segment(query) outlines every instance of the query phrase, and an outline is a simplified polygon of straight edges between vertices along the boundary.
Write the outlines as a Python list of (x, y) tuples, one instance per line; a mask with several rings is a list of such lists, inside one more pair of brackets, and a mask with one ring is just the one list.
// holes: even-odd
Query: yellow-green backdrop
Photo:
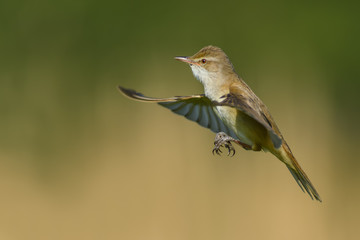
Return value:
[[(360, 220), (359, 131), (360, 113), (360, 31), (359, 2), (343, 1), (156, 1), (103, 1), (83, 0), (75, 1), (13, 1), (0, 2), (0, 240), (41, 239), (155, 239), (207, 239), (358, 239)], [(134, 102), (121, 96), (116, 89), (117, 85), (133, 88), (151, 96), (163, 97), (201, 93), (203, 87), (194, 78), (186, 65), (172, 60), (174, 56), (192, 54), (208, 44), (219, 46), (229, 55), (237, 71), (268, 106), (297, 158), (322, 197), (323, 203), (313, 201), (301, 191), (284, 165), (270, 154), (244, 151), (238, 147), (234, 158), (211, 155), (214, 133), (157, 105)]]

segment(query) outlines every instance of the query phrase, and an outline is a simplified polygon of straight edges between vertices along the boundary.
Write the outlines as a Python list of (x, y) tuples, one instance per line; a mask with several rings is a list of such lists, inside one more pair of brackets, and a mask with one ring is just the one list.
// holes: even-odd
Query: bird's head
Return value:
[(192, 56), (188, 57), (175, 57), (175, 59), (189, 64), (195, 77), (201, 82), (205, 85), (209, 83), (209, 81), (217, 81), (224, 78), (224, 74), (232, 74), (234, 73), (232, 64), (226, 54), (219, 47), (211, 46), (206, 46), (198, 52)]

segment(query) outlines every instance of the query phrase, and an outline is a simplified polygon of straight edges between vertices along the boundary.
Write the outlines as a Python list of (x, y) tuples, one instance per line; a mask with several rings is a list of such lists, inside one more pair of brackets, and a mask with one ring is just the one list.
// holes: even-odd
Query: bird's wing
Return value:
[(236, 139), (239, 139), (234, 132), (226, 126), (220, 118), (216, 114), (213, 109), (213, 105), (211, 101), (203, 94), (187, 96), (177, 96), (169, 98), (157, 98), (147, 97), (142, 94), (130, 89), (126, 89), (119, 86), (119, 90), (126, 96), (132, 99), (145, 102), (154, 102), (160, 105), (169, 109), (173, 112), (177, 114), (181, 115), (192, 121), (196, 122), (200, 125), (209, 129), (216, 133), (220, 132), (224, 132), (229, 135)]
[(249, 92), (245, 92), (242, 88), (235, 85), (236, 86), (230, 86), (230, 93), (220, 97), (224, 100), (216, 103), (217, 105), (234, 107), (246, 114), (255, 120), (263, 126), (267, 130), (275, 148), (279, 148), (282, 143), (282, 138), (280, 133), (277, 127), (273, 121), (266, 108), (262, 103), (256, 96), (255, 94), (249, 94)]

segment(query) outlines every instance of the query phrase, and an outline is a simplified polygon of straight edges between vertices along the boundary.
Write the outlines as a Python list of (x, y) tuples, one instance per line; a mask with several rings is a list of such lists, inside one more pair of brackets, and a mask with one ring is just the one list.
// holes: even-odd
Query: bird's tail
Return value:
[(320, 196), (311, 182), (296, 160), (286, 143), (284, 143), (283, 148), (284, 151), (282, 152), (281, 157), (283, 161), (286, 165), (288, 168), (290, 172), (298, 184), (303, 191), (305, 190), (310, 196), (313, 200), (314, 198), (317, 200), (321, 202), (322, 202)]

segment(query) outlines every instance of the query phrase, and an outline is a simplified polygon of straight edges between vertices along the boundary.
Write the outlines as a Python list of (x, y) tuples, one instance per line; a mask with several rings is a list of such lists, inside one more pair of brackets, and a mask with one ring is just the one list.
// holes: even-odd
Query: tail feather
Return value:
[[(322, 200), (320, 196), (313, 185), (312, 184), (309, 179), (308, 179), (304, 172), (297, 172), (299, 171), (292, 169), (289, 165), (288, 168), (290, 172), (304, 193), (305, 192), (306, 191), (313, 200), (314, 198), (320, 202), (322, 202)], [(305, 191), (303, 190), (305, 189)]]
[(293, 155), (290, 151), (286, 151), (288, 157), (291, 161), (291, 165), (287, 163), (289, 161), (284, 161), (288, 168), (290, 172), (300, 187), (303, 191), (304, 192), (306, 191), (313, 200), (314, 198), (319, 201), (322, 202), (320, 196), (311, 182), (307, 176), (298, 163)]
[[(303, 192), (305, 192), (301, 182), (297, 176), (296, 172), (289, 166), (287, 166), (288, 169), (294, 178), (296, 182)], [(312, 195), (309, 196), (313, 199)]]

